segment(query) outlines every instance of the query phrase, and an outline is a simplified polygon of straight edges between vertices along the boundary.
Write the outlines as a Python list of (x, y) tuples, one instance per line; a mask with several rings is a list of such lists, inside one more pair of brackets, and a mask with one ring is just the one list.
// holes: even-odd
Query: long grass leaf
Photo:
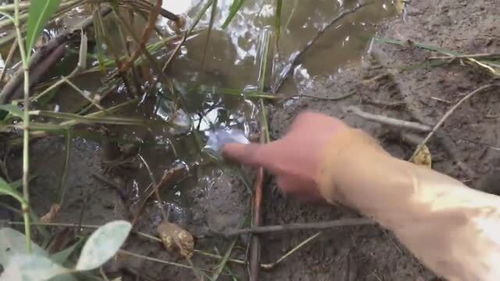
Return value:
[(233, 240), (229, 246), (227, 250), (222, 258), (220, 262), (217, 266), (215, 271), (213, 275), (210, 279), (210, 280), (215, 281), (217, 281), (226, 266), (227, 262), (229, 259), (234, 247), (236, 243), (236, 240)]
[(217, 10), (217, 6), (218, 0), (214, 0), (212, 4), (211, 13), (208, 27), (206, 41), (205, 39), (204, 51), (202, 61), (202, 65), (204, 69), (207, 54), (208, 50), (208, 47), (215, 19)]
[(276, 0), (276, 4), (275, 21), (275, 44), (277, 48), (279, 40), (280, 39), (281, 29), (281, 23), (282, 7), (283, 1), (281, 0)]
[(246, 0), (233, 0), (232, 4), (231, 4), (228, 17), (227, 17), (222, 26), (223, 29), (226, 29), (241, 8), (245, 1)]
[(457, 56), (461, 54), (451, 50), (449, 50), (435, 46), (412, 42), (411, 43), (399, 40), (386, 38), (375, 37), (374, 40), (377, 42), (385, 43), (403, 46), (410, 44), (412, 44), (417, 47), (423, 49), (434, 51), (447, 55), (453, 56)]
[(62, 0), (31, 0), (28, 16), (27, 30), (26, 37), (26, 49), (29, 58), (30, 51), (34, 45), (41, 33), (43, 28), (48, 21), (57, 10), (61, 1)]
[(109, 116), (101, 116), (97, 117), (91, 116), (82, 116), (77, 114), (58, 112), (47, 111), (43, 111), (37, 110), (39, 111), (31, 111), (30, 115), (50, 117), (51, 118), (71, 120), (79, 121), (85, 123), (99, 123), (104, 124), (127, 125), (145, 125), (147, 122), (144, 120), (136, 118), (121, 117)]

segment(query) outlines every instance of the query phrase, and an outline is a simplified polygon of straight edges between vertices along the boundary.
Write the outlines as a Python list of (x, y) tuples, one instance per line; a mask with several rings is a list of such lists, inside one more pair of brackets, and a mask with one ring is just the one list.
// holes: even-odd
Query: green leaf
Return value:
[(29, 57), (30, 52), (41, 33), (44, 27), (47, 22), (57, 10), (61, 1), (62, 0), (32, 0), (29, 8), (27, 28), (26, 39), (26, 51)]
[[(14, 255), (20, 255), (29, 254), (26, 246), (26, 239), (24, 234), (15, 230), (11, 228), (0, 228), (0, 264), (5, 268), (8, 264)], [(38, 255), (46, 255), (45, 251), (36, 244), (32, 243), (32, 253)]]
[(205, 42), (203, 56), (202, 61), (202, 65), (203, 69), (205, 67), (206, 55), (207, 55), (209, 42), (216, 16), (218, 0), (214, 0), (212, 3), (211, 14), (208, 27), (206, 40)]
[(8, 112), (12, 115), (18, 117), (23, 118), (23, 112), (18, 106), (11, 104), (2, 104), (4, 105), (0, 105), (0, 110), (3, 110)]
[(130, 223), (125, 221), (113, 221), (98, 228), (89, 238), (83, 248), (80, 257), (76, 266), (76, 270), (82, 271), (96, 269), (107, 261), (116, 254), (126, 239), (132, 227)]
[(223, 29), (226, 29), (238, 12), (241, 8), (245, 0), (233, 0), (233, 1), (230, 8), (228, 17), (227, 17), (222, 26)]
[(46, 256), (33, 254), (17, 254), (12, 256), (11, 260), (4, 269), (4, 271), (0, 277), (0, 281), (10, 281), (14, 280), (33, 281), (44, 281), (65, 273), (70, 273), (70, 270), (55, 263)]
[(0, 196), (3, 194), (8, 195), (13, 197), (21, 203), (21, 204), (25, 202), (24, 199), (20, 193), (19, 193), (9, 184), (2, 178), (0, 178)]

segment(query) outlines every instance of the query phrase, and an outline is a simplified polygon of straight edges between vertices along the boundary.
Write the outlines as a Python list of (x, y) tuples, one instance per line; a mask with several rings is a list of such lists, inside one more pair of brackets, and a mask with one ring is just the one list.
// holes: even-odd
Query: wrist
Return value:
[(391, 166), (395, 159), (386, 152), (377, 142), (377, 141), (363, 131), (349, 128), (338, 134), (333, 137), (324, 148), (322, 152), (323, 156), (317, 176), (318, 187), (324, 199), (331, 203), (340, 203), (352, 207), (356, 207), (351, 197), (351, 193), (364, 192), (365, 187), (370, 183), (382, 181), (386, 178), (387, 172), (385, 166)]

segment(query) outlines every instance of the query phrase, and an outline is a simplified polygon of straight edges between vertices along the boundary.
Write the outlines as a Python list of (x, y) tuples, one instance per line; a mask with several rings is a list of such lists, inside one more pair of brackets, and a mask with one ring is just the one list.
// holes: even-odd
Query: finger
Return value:
[(280, 153), (280, 148), (276, 145), (276, 141), (268, 144), (255, 144), (257, 143), (247, 144), (231, 143), (224, 145), (223, 150), (223, 155), (227, 158), (239, 162), (239, 163), (255, 167), (264, 167), (272, 172), (276, 172), (280, 157), (278, 157)]

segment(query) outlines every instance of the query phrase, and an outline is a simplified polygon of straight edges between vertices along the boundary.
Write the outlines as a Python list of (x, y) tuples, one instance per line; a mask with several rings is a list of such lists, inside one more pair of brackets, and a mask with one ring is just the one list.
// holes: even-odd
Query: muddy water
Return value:
[[(241, 10), (225, 30), (221, 27), (228, 15), (232, 0), (219, 0), (214, 26), (207, 43), (207, 31), (201, 32), (189, 39), (181, 49), (180, 54), (168, 70), (168, 76), (172, 78), (176, 93), (183, 96), (184, 103), (182, 110), (172, 111), (172, 102), (167, 98), (157, 98), (167, 91), (167, 85), (158, 85), (153, 102), (144, 102), (139, 108), (130, 108), (126, 115), (135, 115), (144, 119), (173, 120), (177, 126), (175, 130), (168, 126), (157, 126), (140, 129), (136, 127), (110, 127), (108, 133), (75, 130), (74, 135), (84, 136), (74, 139), (75, 148), (89, 140), (97, 143), (90, 154), (100, 153), (106, 157), (110, 143), (112, 147), (118, 143), (123, 153), (138, 151), (152, 169), (154, 176), (158, 180), (164, 171), (172, 167), (173, 163), (183, 163), (190, 168), (189, 178), (163, 192), (164, 207), (170, 208), (173, 220), (186, 221), (189, 216), (187, 211), (193, 203), (193, 197), (189, 195), (192, 190), (206, 190), (209, 194), (216, 185), (230, 185), (230, 180), (221, 180), (221, 164), (201, 150), (206, 141), (206, 131), (217, 127), (237, 127), (249, 135), (258, 129), (258, 109), (253, 100), (222, 94), (220, 89), (231, 89), (238, 94), (245, 88), (255, 89), (259, 84), (259, 66), (263, 59), (261, 37), (266, 32), (271, 32), (271, 53), (268, 60), (273, 62), (271, 75), (266, 79), (264, 90), (269, 91), (271, 85), (280, 79), (283, 68), (292, 66), (293, 70), (279, 94), (290, 95), (311, 91), (318, 83), (323, 83), (342, 70), (344, 65), (359, 63), (377, 23), (395, 14), (394, 4), (388, 0), (379, 0), (336, 23), (323, 33), (321, 38), (302, 56), (302, 60), (290, 65), (292, 57), (301, 52), (309, 41), (341, 11), (355, 6), (358, 1), (324, 0), (309, 1), (301, 0), (283, 1), (280, 36), (276, 47), (273, 27), (275, 20), (274, 1), (245, 1)], [(119, 176), (127, 179), (130, 192), (138, 202), (151, 181), (149, 173), (143, 164), (136, 162), (137, 169), (119, 171)], [(201, 7), (199, 0), (185, 1), (164, 1), (164, 8), (188, 16), (188, 26)], [(157, 207), (151, 206), (144, 215), (145, 223), (154, 226), (162, 219)], [(83, 88), (89, 90), (98, 77), (87, 78), (74, 82)], [(62, 111), (72, 111), (72, 106), (81, 106), (72, 100), (65, 106), (58, 96), (56, 100)], [(57, 95), (64, 97), (71, 96), (81, 102), (80, 97), (65, 86), (59, 91), (68, 95)], [(85, 170), (69, 170), (79, 177), (89, 178)], [(159, 28), (166, 31), (170, 29), (166, 21), (158, 22)], [(210, 19), (206, 15), (201, 21), (200, 28), (206, 27)], [(170, 54), (160, 51), (156, 56), (163, 59)], [(122, 161), (123, 155), (106, 160)], [(225, 199), (217, 196), (210, 201)], [(93, 167), (100, 164), (91, 160)], [(61, 167), (60, 161), (53, 166)], [(118, 91), (120, 97), (123, 86)]]
[[(205, 53), (206, 34), (201, 34), (190, 41), (183, 50), (183, 56), (176, 61), (175, 74), (184, 73), (184, 77), (197, 78), (198, 82), (213, 84), (222, 84), (226, 87), (243, 88), (257, 83), (257, 63), (259, 59), (259, 39), (266, 28), (274, 31), (275, 19), (275, 1), (246, 1), (240, 12), (226, 29), (220, 29), (228, 15), (231, 0), (225, 0), (218, 3), (218, 12), (206, 53), (205, 68), (200, 67)], [(298, 61), (287, 89), (290, 92), (318, 77), (329, 77), (342, 70), (343, 65), (359, 62), (368, 42), (373, 34), (375, 25), (382, 20), (395, 14), (396, 10), (393, 1), (383, 1), (379, 0), (349, 16), (330, 27), (303, 57), (303, 61)], [(273, 55), (277, 57), (272, 79), (277, 80), (283, 67), (287, 65), (291, 57), (302, 51), (307, 43), (324, 27), (343, 10), (351, 8), (358, 4), (358, 1), (330, 1), (319, 0), (313, 1), (293, 0), (283, 2), (280, 35), (277, 48), (273, 48)], [(197, 7), (191, 9), (183, 7), (173, 9), (194, 16)], [(176, 6), (166, 1), (165, 8)], [(202, 23), (207, 24), (207, 17)]]
[[(206, 157), (200, 157), (198, 148), (204, 145), (206, 131), (217, 127), (237, 127), (250, 134), (256, 130), (258, 108), (249, 100), (222, 94), (220, 89), (232, 89), (239, 93), (243, 89), (255, 89), (259, 84), (259, 66), (262, 60), (262, 33), (271, 32), (271, 54), (268, 59), (273, 63), (271, 76), (267, 77), (265, 90), (269, 91), (272, 84), (283, 78), (282, 71), (285, 67), (292, 67), (293, 71), (279, 94), (291, 95), (308, 92), (315, 88), (317, 83), (324, 83), (330, 79), (346, 65), (360, 63), (362, 56), (375, 29), (376, 24), (396, 13), (395, 4), (391, 1), (378, 1), (335, 23), (324, 32), (319, 40), (302, 56), (303, 60), (292, 63), (291, 58), (301, 52), (309, 41), (334, 18), (343, 10), (352, 8), (357, 5), (357, 1), (327, 0), (306, 1), (302, 0), (284, 1), (282, 10), (280, 36), (276, 47), (275, 20), (275, 1), (246, 1), (239, 13), (225, 29), (221, 27), (228, 16), (232, 0), (219, 1), (213, 29), (207, 39), (208, 32), (203, 32), (191, 38), (181, 50), (181, 54), (174, 62), (169, 71), (177, 90), (186, 98), (185, 111), (180, 112), (180, 123), (194, 128), (196, 132), (176, 136), (165, 127), (153, 132), (157, 144), (170, 145), (141, 150), (145, 157), (156, 170), (158, 175), (175, 159), (194, 164), (203, 163)], [(177, 206), (176, 210), (182, 215), (182, 207), (188, 206), (190, 198), (183, 198), (184, 192), (193, 188), (210, 189), (219, 174), (216, 166), (211, 165), (206, 169), (202, 167), (191, 174), (195, 177), (164, 193), (164, 199)], [(202, 5), (199, 1), (194, 0), (188, 5), (189, 1), (164, 1), (164, 8), (194, 18)], [(168, 108), (160, 105), (157, 112), (160, 116), (168, 116)], [(209, 16), (203, 17), (199, 27), (208, 26)], [(165, 29), (169, 29), (167, 22), (163, 21), (159, 24)], [(141, 178), (145, 182), (150, 181), (144, 171)]]

